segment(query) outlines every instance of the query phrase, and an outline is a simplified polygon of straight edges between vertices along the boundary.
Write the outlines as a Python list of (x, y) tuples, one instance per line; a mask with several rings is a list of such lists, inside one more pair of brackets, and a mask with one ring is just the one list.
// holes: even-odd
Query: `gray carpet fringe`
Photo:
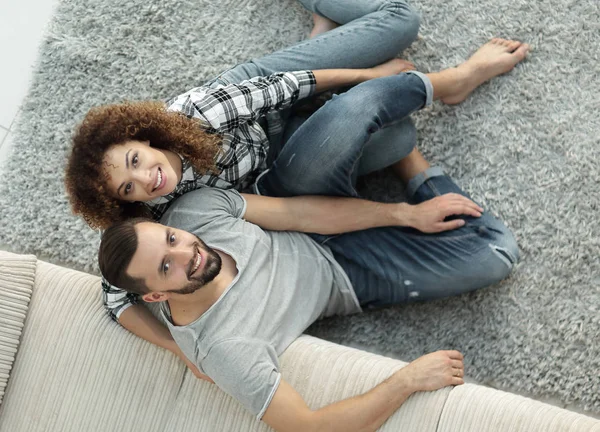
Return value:
[[(465, 353), (467, 374), (486, 384), (543, 398), (553, 398), (600, 414), (600, 285), (599, 186), (600, 106), (600, 6), (596, 0), (490, 1), (482, 2), (414, 0), (422, 15), (421, 37), (405, 55), (426, 72), (458, 64), (491, 36), (527, 40), (534, 47), (530, 58), (507, 75), (486, 84), (461, 106), (449, 107), (437, 104), (416, 116), (420, 148), (432, 160), (444, 167), (474, 198), (506, 220), (517, 236), (523, 258), (511, 279), (482, 291), (447, 300), (404, 306), (314, 324), (309, 333), (338, 342), (357, 344), (407, 360), (436, 349), (455, 348)], [(183, 1), (179, 0), (71, 0), (60, 3), (41, 49), (32, 84), (14, 131), (14, 149), (0, 184), (0, 243), (17, 252), (37, 254), (51, 261), (94, 272), (99, 236), (69, 212), (62, 184), (64, 161), (73, 127), (91, 106), (128, 99), (162, 99), (197, 85), (230, 66), (305, 38), (310, 28), (310, 15), (292, 0)], [(369, 177), (367, 189), (371, 196), (393, 200), (400, 192), (400, 186), (386, 173)]]

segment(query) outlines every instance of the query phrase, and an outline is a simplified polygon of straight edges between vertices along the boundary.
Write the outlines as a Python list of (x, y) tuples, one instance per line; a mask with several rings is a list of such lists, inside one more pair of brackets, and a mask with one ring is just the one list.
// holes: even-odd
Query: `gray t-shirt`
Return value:
[(223, 390), (235, 398), (260, 419), (269, 405), (281, 379), (277, 357), (315, 320), (330, 315), (355, 313), (361, 310), (356, 296), (346, 275), (327, 248), (319, 245), (308, 236), (300, 233), (264, 231), (259, 227), (242, 219), (246, 209), (246, 201), (235, 191), (204, 188), (186, 194), (175, 202), (161, 220), (164, 224), (188, 231), (199, 236), (209, 247), (228, 253), (236, 263), (238, 274), (216, 303), (194, 322), (185, 326), (173, 326), (167, 303), (163, 303), (161, 310), (174, 339), (185, 355)]

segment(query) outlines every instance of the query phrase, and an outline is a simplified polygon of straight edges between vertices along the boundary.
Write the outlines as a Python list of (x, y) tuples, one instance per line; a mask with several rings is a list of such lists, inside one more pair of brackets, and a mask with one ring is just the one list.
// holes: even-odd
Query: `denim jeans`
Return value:
[[(366, 68), (375, 66), (395, 57), (411, 44), (417, 36), (419, 25), (419, 16), (405, 1), (374, 0), (299, 0), (305, 8), (340, 24), (340, 27), (282, 50), (235, 66), (219, 75), (216, 79), (220, 84), (238, 83), (256, 76), (266, 76), (276, 72), (342, 68)], [(411, 119), (407, 117), (373, 136), (365, 148), (357, 173), (361, 175), (381, 169), (394, 163), (409, 154), (416, 144), (416, 131)], [(270, 136), (271, 154), (278, 155), (287, 140), (306, 120), (302, 117), (294, 116), (290, 109), (279, 113), (284, 122), (284, 130), (280, 136)]]
[(410, 114), (431, 103), (433, 92), (429, 79), (420, 72), (411, 71), (394, 76), (376, 79), (359, 84), (343, 94), (335, 96), (300, 125), (291, 136), (268, 171), (261, 174), (256, 182), (257, 192), (265, 195), (288, 196), (317, 194), (326, 195), (359, 196), (354, 187), (366, 153), (376, 151), (371, 147), (373, 136), (392, 133), (390, 137), (396, 148), (395, 154), (402, 155), (389, 163), (396, 162), (409, 154), (415, 145), (403, 147), (394, 141), (394, 124), (404, 124)]
[[(311, 235), (316, 241), (329, 247), (351, 281), (361, 305), (368, 308), (419, 300), (427, 300), (454, 295), (484, 287), (499, 281), (508, 275), (518, 259), (518, 249), (514, 238), (503, 223), (486, 211), (479, 218), (463, 217), (466, 223), (462, 228), (435, 234), (426, 234), (410, 228), (398, 227), (377, 228), (333, 236)], [(428, 78), (419, 72), (409, 72), (395, 76), (377, 79), (363, 83), (332, 99), (316, 112), (294, 133), (269, 171), (263, 173), (256, 183), (257, 192), (267, 195), (284, 196), (313, 194), (358, 197), (355, 186), (360, 157), (371, 137), (432, 102), (433, 89)], [(440, 168), (432, 167), (411, 179), (407, 186), (407, 196), (412, 203), (416, 204), (446, 193), (456, 193), (467, 196)]]
[[(479, 218), (461, 217), (467, 223), (461, 228), (434, 234), (426, 234), (410, 228), (396, 227), (377, 228), (334, 236), (315, 236), (315, 240), (329, 247), (351, 281), (362, 308), (379, 307), (408, 302), (428, 300), (456, 295), (488, 286), (501, 280), (508, 276), (519, 257), (518, 247), (512, 234), (502, 222), (486, 211)], [(439, 167), (432, 167), (411, 180), (408, 186), (408, 197), (412, 203), (416, 204), (446, 193), (456, 193), (467, 196)]]

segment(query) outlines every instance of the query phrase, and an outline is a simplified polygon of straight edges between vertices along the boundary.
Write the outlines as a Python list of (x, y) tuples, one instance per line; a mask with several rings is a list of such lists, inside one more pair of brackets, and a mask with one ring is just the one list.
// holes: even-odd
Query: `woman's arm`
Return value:
[(222, 133), (236, 129), (241, 125), (256, 120), (271, 110), (281, 110), (289, 107), (297, 101), (314, 93), (315, 89), (315, 77), (311, 71), (298, 71), (294, 72), (276, 73), (266, 77), (257, 77), (237, 83), (216, 87), (199, 87), (179, 96), (169, 103), (168, 109), (183, 112), (187, 115), (198, 119), (218, 133)]
[(414, 66), (410, 63), (404, 60), (398, 59), (393, 59), (389, 61), (372, 68), (360, 69), (332, 69), (314, 70), (313, 73), (316, 81), (315, 92), (320, 92), (336, 88), (350, 86), (358, 84), (368, 80), (382, 77), (395, 75), (408, 70), (414, 70)]
[(179, 96), (169, 103), (168, 109), (183, 112), (205, 123), (218, 133), (223, 133), (237, 128), (242, 124), (255, 121), (269, 111), (288, 108), (298, 101), (316, 92), (321, 92), (329, 89), (357, 84), (370, 79), (398, 74), (404, 70), (414, 69), (410, 63), (399, 59), (393, 59), (383, 64), (372, 68), (362, 69), (333, 69), (309, 71), (297, 71), (276, 73), (265, 77), (257, 77), (237, 83), (215, 87), (199, 87)]
[(167, 328), (154, 317), (150, 311), (146, 309), (143, 305), (139, 304), (128, 307), (119, 315), (119, 323), (125, 328), (137, 336), (153, 344), (168, 350), (172, 352), (178, 356), (198, 378), (213, 382), (209, 377), (201, 373), (193, 363), (191, 363), (176, 344)]

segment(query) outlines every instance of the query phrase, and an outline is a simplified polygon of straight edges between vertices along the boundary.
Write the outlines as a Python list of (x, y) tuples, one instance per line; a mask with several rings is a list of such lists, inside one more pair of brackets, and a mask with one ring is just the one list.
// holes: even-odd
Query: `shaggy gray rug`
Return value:
[[(413, 0), (422, 15), (421, 37), (406, 55), (424, 72), (458, 64), (487, 39), (497, 36), (528, 41), (534, 49), (529, 59), (510, 73), (479, 89), (467, 102), (455, 107), (436, 105), (417, 116), (421, 148), (430, 159), (442, 165), (476, 199), (501, 216), (516, 233), (522, 253), (521, 263), (511, 278), (495, 287), (448, 300), (388, 309), (351, 317), (327, 320), (313, 326), (309, 333), (338, 342), (359, 345), (407, 360), (440, 348), (457, 348), (465, 354), (468, 375), (485, 384), (542, 398), (549, 398), (600, 414), (600, 238), (598, 234), (600, 103), (599, 55), (600, 7), (596, 0), (495, 1)], [(0, 187), (0, 243), (15, 251), (39, 254), (41, 258), (89, 271), (96, 271), (95, 260), (99, 237), (80, 220), (70, 215), (62, 184), (62, 171), (72, 129), (91, 106), (128, 99), (159, 99), (189, 89), (235, 63), (273, 51), (307, 37), (311, 16), (292, 0), (160, 0), (69, 0), (60, 4), (41, 49), (32, 85), (14, 134), (14, 152), (4, 170)], [(371, 196), (392, 197), (401, 190), (397, 182), (383, 173), (367, 180)]]

